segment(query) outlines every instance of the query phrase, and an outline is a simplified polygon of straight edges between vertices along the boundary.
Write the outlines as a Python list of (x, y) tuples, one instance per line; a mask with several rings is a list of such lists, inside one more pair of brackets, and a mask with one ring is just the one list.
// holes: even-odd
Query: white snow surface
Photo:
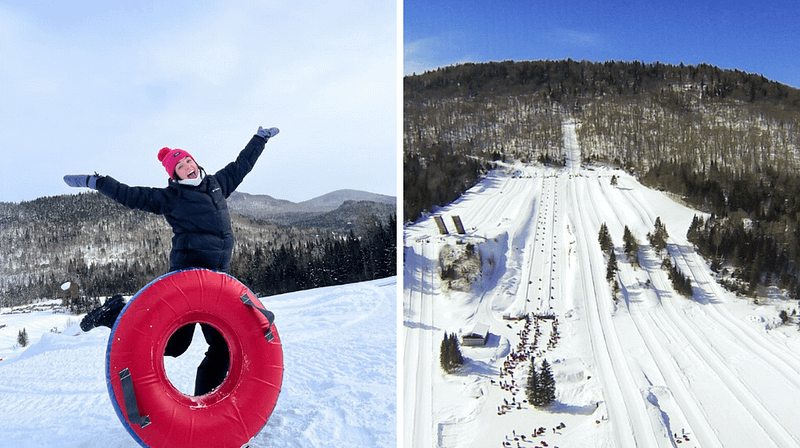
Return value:
[[(396, 443), (396, 342), (397, 278), (317, 289), (263, 298), (262, 303), (275, 314), (284, 354), (284, 380), (277, 404), (265, 428), (254, 439), (252, 447), (394, 447)], [(114, 411), (107, 390), (104, 372), (107, 340), (111, 331), (103, 326), (84, 333), (76, 326), (81, 317), (49, 312), (35, 312), (24, 314), (0, 314), (0, 411), (0, 447), (18, 448), (71, 447), (81, 448), (134, 447), (140, 446), (126, 431)], [(182, 357), (164, 359), (170, 381), (181, 391), (193, 391), (195, 371), (207, 346), (198, 327), (192, 345)], [(24, 327), (32, 343), (26, 348), (15, 347), (18, 333)]]
[[(432, 216), (404, 228), (403, 324), (400, 354), (403, 363), (402, 446), (415, 448), (558, 447), (794, 447), (800, 445), (796, 406), (800, 399), (800, 337), (796, 327), (774, 325), (782, 301), (762, 297), (757, 305), (751, 300), (736, 297), (719, 286), (707, 263), (684, 238), (694, 214), (701, 214), (678, 204), (662, 193), (645, 188), (625, 172), (602, 167), (582, 168), (574, 122), (563, 126), (569, 158), (565, 169), (515, 164), (493, 171), (454, 203), (437, 211), (453, 233), (441, 236)], [(530, 361), (516, 363), (501, 377), (506, 361), (519, 350), (524, 322), (504, 320), (503, 316), (532, 314), (556, 315), (559, 337), (553, 346), (548, 344), (554, 320), (538, 319), (541, 335), (533, 356), (550, 362), (556, 382), (556, 402), (550, 407), (536, 408), (523, 401)], [(476, 245), (487, 267), (470, 294), (448, 290), (439, 278), (438, 254), (443, 247), (466, 242)], [(439, 366), (439, 347), (445, 332), (461, 334), (478, 323), (490, 325), (489, 336), (485, 347), (461, 347), (466, 364), (454, 374), (446, 374)], [(675, 292), (646, 236), (659, 216), (669, 232), (668, 253), (693, 283), (694, 295), (690, 300)], [(621, 290), (616, 299), (606, 278), (606, 261), (598, 243), (599, 228), (605, 221), (611, 234), (618, 260)], [(628, 226), (639, 242), (641, 268), (633, 268), (622, 251), (623, 227)], [(467, 234), (455, 234), (451, 216), (461, 216)], [(618, 178), (618, 186), (611, 186), (612, 175)], [(545, 428), (544, 434), (534, 436), (537, 428)]]

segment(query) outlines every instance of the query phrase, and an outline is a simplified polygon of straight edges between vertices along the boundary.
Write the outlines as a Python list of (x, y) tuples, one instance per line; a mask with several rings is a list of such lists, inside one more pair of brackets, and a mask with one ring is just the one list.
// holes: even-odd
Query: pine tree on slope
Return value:
[(541, 369), (537, 371), (535, 359), (531, 357), (530, 371), (526, 391), (526, 395), (529, 403), (537, 407), (543, 407), (552, 404), (555, 400), (555, 383), (549, 363), (545, 359), (542, 363)]
[(540, 389), (539, 378), (538, 373), (536, 367), (535, 358), (531, 357), (529, 373), (526, 390), (526, 395), (528, 402), (534, 405), (539, 402), (539, 395)]
[(555, 400), (555, 383), (549, 363), (544, 359), (540, 372), (539, 377), (541, 393), (540, 394), (540, 406), (546, 406), (552, 404)]
[(448, 335), (446, 332), (440, 347), (440, 363), (443, 370), (448, 373), (451, 373), (464, 364), (463, 357), (459, 349), (457, 336), (453, 333)]

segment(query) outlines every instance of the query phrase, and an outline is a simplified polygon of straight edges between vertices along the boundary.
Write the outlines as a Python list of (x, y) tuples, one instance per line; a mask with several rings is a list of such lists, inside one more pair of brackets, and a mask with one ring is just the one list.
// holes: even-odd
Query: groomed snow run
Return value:
[[(623, 171), (600, 167), (581, 167), (574, 121), (563, 124), (568, 161), (563, 169), (517, 164), (496, 169), (454, 203), (438, 211), (451, 233), (441, 236), (432, 216), (404, 228), (404, 255), (402, 356), (404, 364), (402, 446), (409, 448), (566, 447), (760, 447), (794, 447), (800, 444), (796, 405), (800, 400), (800, 335), (795, 327), (776, 325), (779, 302), (762, 297), (759, 305), (721, 289), (708, 265), (684, 238), (695, 211), (678, 204), (664, 194), (647, 189)], [(443, 248), (468, 243), (477, 248), (483, 261), (483, 274), (470, 292), (455, 292), (440, 279), (439, 255)], [(461, 335), (479, 323), (490, 326), (485, 347), (460, 347), (466, 363), (457, 373), (447, 374), (439, 367), (439, 347), (445, 332)], [(530, 364), (525, 355), (550, 362), (556, 382), (556, 402), (547, 408), (535, 408), (527, 403), (524, 392)], [(621, 291), (615, 297), (606, 276), (606, 259), (597, 240), (601, 223), (608, 225), (618, 260)], [(661, 266), (662, 257), (670, 257), (693, 284), (693, 297), (677, 295)], [(669, 232), (667, 252), (660, 258), (646, 240), (659, 216)], [(638, 239), (640, 267), (634, 268), (621, 250), (625, 225)], [(450, 217), (459, 215), (467, 231), (463, 236), (456, 233)], [(525, 321), (503, 317), (533, 316), (527, 334)], [(536, 346), (532, 348), (534, 324), (541, 332)]]
[[(394, 447), (396, 443), (396, 339), (397, 279), (390, 279), (304, 291), (261, 299), (265, 306), (274, 312), (283, 347), (285, 372), (281, 394), (268, 424), (255, 439), (251, 447)], [(77, 448), (140, 447), (119, 422), (109, 398), (104, 374), (106, 347), (110, 330), (102, 327), (84, 333), (77, 327), (80, 317), (50, 312), (0, 315), (0, 365), (0, 448)], [(179, 390), (192, 392), (196, 368), (207, 347), (198, 326), (190, 350), (180, 357), (164, 359), (168, 377)], [(24, 327), (32, 343), (26, 348), (14, 348), (18, 333)]]

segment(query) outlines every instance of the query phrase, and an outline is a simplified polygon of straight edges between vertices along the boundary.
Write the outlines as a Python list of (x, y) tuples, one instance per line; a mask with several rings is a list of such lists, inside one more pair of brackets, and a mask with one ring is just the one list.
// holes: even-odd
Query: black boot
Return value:
[(98, 326), (105, 326), (109, 328), (112, 328), (119, 314), (124, 307), (126, 303), (121, 295), (117, 295), (107, 300), (102, 306), (101, 306), (88, 313), (82, 320), (79, 327), (84, 331), (88, 331)]

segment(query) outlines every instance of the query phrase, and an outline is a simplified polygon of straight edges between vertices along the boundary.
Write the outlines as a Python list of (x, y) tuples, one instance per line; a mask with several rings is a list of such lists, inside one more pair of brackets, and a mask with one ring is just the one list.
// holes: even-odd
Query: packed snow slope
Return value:
[[(274, 312), (283, 347), (285, 369), (282, 390), (270, 421), (254, 441), (253, 447), (394, 447), (396, 442), (396, 277), (369, 282), (304, 291), (260, 299), (265, 306)], [(49, 312), (36, 312), (27, 314), (0, 314), (0, 357), (0, 416), (0, 447), (29, 448), (76, 448), (139, 447), (117, 418), (108, 395), (104, 373), (107, 341), (110, 331), (102, 326), (84, 334), (77, 326), (79, 317)], [(177, 388), (185, 392), (193, 390), (195, 371), (207, 347), (198, 326), (190, 350), (180, 358), (165, 358), (166, 373)], [(13, 349), (18, 333), (23, 327), (30, 336), (31, 346)], [(49, 332), (55, 326), (60, 333)]]
[[(787, 303), (762, 296), (759, 304), (721, 289), (708, 265), (684, 238), (695, 211), (676, 203), (663, 194), (644, 187), (625, 172), (598, 167), (581, 167), (574, 123), (564, 123), (565, 146), (570, 157), (565, 168), (517, 165), (496, 169), (454, 203), (438, 211), (451, 233), (441, 236), (432, 216), (405, 228), (403, 330), (403, 446), (417, 448), (554, 447), (792, 447), (800, 445), (796, 406), (800, 399), (800, 338), (796, 327), (781, 327), (776, 315)], [(467, 292), (457, 292), (441, 280), (440, 256), (445, 248), (468, 247), (475, 247), (482, 259), (482, 274)], [(486, 346), (461, 348), (466, 364), (453, 375), (440, 369), (439, 348), (445, 332), (461, 335), (480, 323), (490, 326)], [(556, 403), (538, 409), (526, 403), (525, 392), (531, 358), (550, 362), (556, 382)], [(608, 225), (618, 258), (620, 291), (616, 296), (606, 278), (607, 259), (597, 240), (602, 223)], [(693, 296), (689, 299), (676, 293), (660, 264), (668, 256), (693, 283)], [(669, 232), (667, 252), (659, 256), (645, 238), (659, 216)], [(638, 240), (640, 267), (634, 268), (622, 250), (622, 236), (626, 225)], [(460, 216), (466, 230), (464, 236), (456, 233), (451, 216)], [(528, 315), (530, 322), (507, 318)], [(541, 334), (534, 345), (534, 330)]]

